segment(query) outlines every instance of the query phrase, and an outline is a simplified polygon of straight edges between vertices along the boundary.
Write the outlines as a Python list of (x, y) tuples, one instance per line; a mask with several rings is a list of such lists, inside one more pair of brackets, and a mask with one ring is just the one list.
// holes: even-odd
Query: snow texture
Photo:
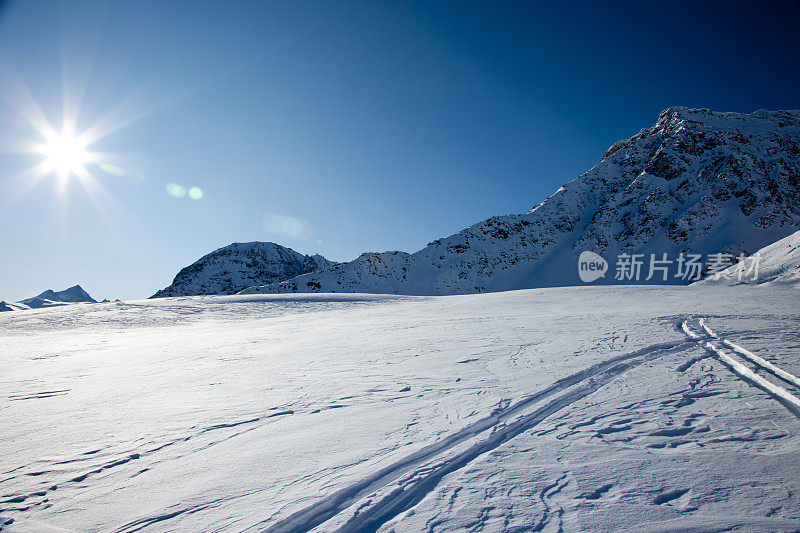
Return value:
[(800, 387), (800, 313), (796, 292), (770, 285), (750, 287), (702, 286), (592, 286), (433, 297), (356, 294), (245, 295), (186, 297), (43, 309), (0, 315), (0, 357), (4, 363), (0, 390), (0, 531), (415, 531), (796, 531), (800, 526)]
[[(729, 285), (752, 284), (776, 284), (791, 287), (800, 287), (800, 231), (792, 234), (759, 250), (756, 254), (761, 258), (756, 260), (755, 255), (738, 262), (717, 275), (711, 276), (700, 281), (696, 284), (722, 284)], [(754, 266), (754, 262), (758, 263), (758, 275), (746, 275)]]

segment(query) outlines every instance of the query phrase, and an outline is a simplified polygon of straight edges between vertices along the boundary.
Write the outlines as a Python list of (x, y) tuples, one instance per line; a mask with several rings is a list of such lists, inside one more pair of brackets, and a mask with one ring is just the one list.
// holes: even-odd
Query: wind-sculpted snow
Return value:
[[(0, 529), (3, 533), (61, 528), (76, 531), (371, 531), (564, 531), (669, 530), (797, 530), (800, 521), (800, 420), (769, 392), (773, 385), (798, 398), (800, 312), (790, 291), (769, 287), (580, 287), (438, 297), (321, 294), (188, 297), (53, 308), (0, 315), (0, 354), (4, 369), (0, 387)], [(743, 379), (703, 343), (711, 343), (772, 385)], [(682, 324), (698, 337), (688, 339)]]
[[(493, 217), (447, 237), (435, 240), (418, 252), (364, 253), (355, 260), (279, 283), (249, 288), (245, 293), (318, 292), (367, 292), (427, 295), (474, 293), (536, 287), (579, 285), (576, 260), (583, 249), (605, 256), (612, 265), (612, 273), (594, 283), (614, 283), (613, 265), (618, 253), (666, 254), (674, 260), (679, 252), (749, 254), (800, 229), (800, 111), (758, 111), (752, 114), (722, 113), (677, 107), (663, 111), (654, 126), (613, 145), (593, 169), (565, 185), (528, 213)], [(668, 283), (689, 283), (685, 279), (669, 277)], [(665, 283), (657, 277), (651, 282)]]
[(157, 292), (153, 298), (177, 296), (232, 294), (250, 286), (277, 282), (333, 265), (334, 263), (319, 255), (303, 255), (291, 249), (269, 242), (251, 242), (249, 243), (234, 243), (209, 253), (179, 272), (171, 285)]

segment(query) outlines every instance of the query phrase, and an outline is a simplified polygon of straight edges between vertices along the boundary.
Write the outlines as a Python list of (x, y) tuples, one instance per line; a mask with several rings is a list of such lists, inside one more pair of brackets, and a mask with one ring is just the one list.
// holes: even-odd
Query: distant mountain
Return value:
[(0, 312), (15, 311), (29, 309), (29, 307), (25, 305), (17, 303), (13, 303), (4, 301), (0, 301)]
[(303, 255), (289, 248), (270, 242), (251, 242), (249, 243), (234, 243), (210, 253), (183, 269), (176, 275), (172, 284), (164, 289), (157, 292), (152, 298), (214, 294), (232, 294), (251, 286), (268, 284), (278, 282), (336, 264), (319, 255)]
[[(724, 270), (715, 276), (704, 279), (695, 284), (702, 285), (729, 285), (778, 284), (800, 288), (800, 230), (780, 240), (761, 249), (757, 253), (761, 259), (757, 261), (754, 256), (745, 259)], [(753, 270), (756, 264), (758, 265), (757, 273)]]
[[(552, 286), (580, 285), (576, 259), (585, 249), (607, 257), (613, 272), (594, 283), (614, 283), (613, 266), (618, 253), (667, 254), (674, 259), (679, 252), (749, 254), (800, 229), (800, 111), (759, 111), (749, 114), (712, 112), (706, 109), (672, 108), (662, 111), (655, 125), (613, 145), (593, 169), (566, 184), (528, 213), (493, 217), (450, 236), (435, 240), (417, 253), (391, 252), (363, 254), (353, 261), (280, 282), (249, 288), (243, 293), (322, 292), (364, 292), (433, 295), (493, 291)], [(689, 283), (683, 279), (670, 277), (666, 283)]]
[(43, 308), (78, 303), (96, 303), (96, 300), (91, 297), (80, 285), (76, 285), (61, 291), (46, 290), (34, 297), (28, 298), (15, 303), (10, 303), (4, 301), (0, 302), (0, 311), (8, 311)]

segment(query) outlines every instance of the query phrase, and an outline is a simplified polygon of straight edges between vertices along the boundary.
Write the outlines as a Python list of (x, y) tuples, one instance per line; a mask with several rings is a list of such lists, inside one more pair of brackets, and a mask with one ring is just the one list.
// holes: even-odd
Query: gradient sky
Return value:
[[(350, 260), (363, 251), (414, 250), (492, 215), (527, 211), (569, 180), (591, 168), (611, 144), (653, 124), (662, 108), (677, 105), (743, 112), (800, 107), (800, 5), (796, 2), (732, 3), (628, 2), (315, 2), (83, 1), (57, 2), (30, 0), (0, 2), (0, 239), (4, 256), (0, 266), (0, 299), (15, 300), (79, 283), (97, 298), (143, 298), (168, 285), (179, 269), (228, 242), (266, 240), (337, 260)], [(60, 195), (54, 174), (35, 181), (21, 173), (42, 159), (13, 151), (21, 139), (36, 139), (36, 131), (17, 111), (26, 109), (26, 92), (58, 130), (64, 108), (77, 110), (77, 133), (101, 123), (110, 133), (88, 149), (105, 153), (113, 171), (88, 166), (98, 183), (88, 194), (74, 178)], [(165, 191), (170, 183), (203, 190), (200, 200), (172, 197)]]

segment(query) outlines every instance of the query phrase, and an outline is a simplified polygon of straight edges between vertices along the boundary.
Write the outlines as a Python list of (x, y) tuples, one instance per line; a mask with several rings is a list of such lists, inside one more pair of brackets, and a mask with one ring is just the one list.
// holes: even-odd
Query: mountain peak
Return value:
[(59, 301), (68, 302), (87, 302), (96, 303), (96, 300), (89, 295), (80, 285), (77, 284), (62, 291), (56, 292)]
[(163, 297), (214, 294), (232, 294), (251, 286), (279, 282), (306, 273), (329, 267), (335, 263), (319, 255), (304, 255), (291, 249), (272, 242), (253, 241), (244, 243), (234, 242), (205, 255), (195, 262), (179, 271), (171, 285), (157, 292), (153, 297)]
[(686, 118), (694, 113), (711, 113), (711, 111), (707, 109), (695, 108), (690, 108), (683, 106), (672, 106), (661, 111), (659, 115), (657, 123), (664, 122), (668, 120), (676, 118), (681, 119)]
[(55, 291), (51, 289), (46, 290), (36, 296), (19, 301), (18, 303), (29, 308), (40, 308), (75, 303), (96, 303), (96, 300), (89, 295), (80, 285), (75, 285), (61, 291)]

